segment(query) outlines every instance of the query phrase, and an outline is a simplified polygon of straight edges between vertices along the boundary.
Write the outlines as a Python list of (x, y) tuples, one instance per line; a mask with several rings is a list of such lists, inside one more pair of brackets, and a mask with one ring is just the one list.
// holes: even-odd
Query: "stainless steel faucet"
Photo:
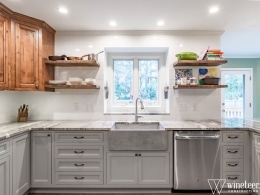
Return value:
[(142, 117), (138, 115), (138, 110), (137, 106), (138, 100), (140, 100), (141, 108), (142, 109), (144, 109), (144, 107), (142, 99), (138, 97), (137, 99), (136, 97), (135, 106), (135, 122), (138, 122), (138, 118), (140, 118)]

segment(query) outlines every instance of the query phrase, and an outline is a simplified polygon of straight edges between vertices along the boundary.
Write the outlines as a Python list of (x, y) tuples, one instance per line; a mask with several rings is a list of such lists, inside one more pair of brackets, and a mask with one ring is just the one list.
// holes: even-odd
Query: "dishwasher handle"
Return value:
[(176, 134), (175, 139), (180, 140), (184, 140), (199, 139), (219, 139), (220, 137), (220, 135), (209, 135), (211, 136), (207, 135), (177, 135)]

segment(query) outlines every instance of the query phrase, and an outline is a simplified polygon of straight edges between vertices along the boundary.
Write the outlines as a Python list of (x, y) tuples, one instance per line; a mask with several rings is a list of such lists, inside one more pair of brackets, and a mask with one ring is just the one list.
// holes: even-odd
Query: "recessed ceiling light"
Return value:
[(153, 36), (153, 39), (157, 39), (157, 36)]
[(163, 26), (165, 24), (163, 20), (161, 20), (157, 22), (158, 27), (159, 26)]
[(110, 23), (110, 26), (117, 26), (117, 23), (114, 21), (110, 21), (109, 25)]
[(118, 36), (114, 36), (114, 39), (118, 39)]
[(60, 7), (59, 10), (59, 12), (64, 14), (68, 13), (68, 12), (67, 8), (63, 7)]
[(183, 47), (183, 46), (182, 42), (179, 46), (179, 47)]
[(214, 6), (209, 9), (209, 13), (212, 14), (217, 13), (219, 11), (219, 7), (218, 6)]
[(74, 50), (78, 52), (81, 50), (78, 48), (76, 49)]
[(92, 48), (93, 48), (93, 45), (90, 45), (87, 47)]

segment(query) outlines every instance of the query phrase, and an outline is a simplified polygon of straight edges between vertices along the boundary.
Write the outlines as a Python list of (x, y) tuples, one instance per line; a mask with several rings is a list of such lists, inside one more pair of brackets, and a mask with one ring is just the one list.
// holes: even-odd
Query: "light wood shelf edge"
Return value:
[(173, 89), (211, 89), (222, 88), (226, 88), (229, 86), (227, 85), (180, 85), (176, 86), (173, 86)]
[(224, 64), (228, 62), (227, 60), (180, 60), (173, 63), (174, 68), (175, 67), (186, 66), (218, 66)]
[(90, 66), (94, 66), (99, 67), (100, 65), (97, 61), (93, 60), (58, 60), (54, 61), (48, 60), (44, 62), (46, 63), (45, 64), (49, 66), (66, 66), (64, 67), (69, 66), (86, 66), (86, 67)]
[(50, 89), (100, 89), (100, 86), (94, 85), (93, 86), (89, 85), (57, 85), (45, 84), (45, 88)]

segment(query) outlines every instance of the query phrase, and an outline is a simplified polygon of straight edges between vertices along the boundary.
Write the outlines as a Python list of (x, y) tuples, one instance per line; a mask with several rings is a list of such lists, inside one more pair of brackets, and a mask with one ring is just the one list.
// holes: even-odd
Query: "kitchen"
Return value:
[[(198, 54), (210, 45), (213, 48), (221, 48), (221, 36), (224, 32), (215, 30), (207, 31), (164, 31), (163, 27), (157, 27), (158, 30), (146, 31), (140, 27), (141, 31), (127, 31), (127, 30), (112, 32), (113, 27), (109, 27), (109, 31), (87, 31), (79, 30), (76, 32), (63, 30), (57, 23), (57, 28), (62, 29), (56, 32), (55, 39), (55, 55), (59, 55), (82, 56), (89, 53), (97, 53), (104, 50), (105, 52), (98, 55), (99, 68), (89, 66), (90, 72), (84, 68), (55, 67), (55, 78), (66, 78), (80, 76), (84, 79), (89, 77), (95, 78), (96, 82), (100, 87), (99, 89), (84, 90), (70, 89), (56, 89), (55, 93), (42, 91), (36, 92), (20, 90), (11, 90), (1, 91), (1, 106), (0, 121), (3, 125), (11, 122), (15, 122), (17, 117), (17, 110), (21, 105), (25, 104), (29, 105), (29, 121), (62, 121), (66, 120), (108, 121), (134, 121), (134, 106), (130, 111), (126, 108), (122, 108), (120, 113), (111, 111), (107, 109), (111, 101), (112, 91), (108, 91), (108, 100), (106, 97), (106, 88), (110, 81), (109, 76), (108, 57), (110, 53), (116, 53), (124, 51), (131, 54), (134, 52), (162, 54), (166, 63), (165, 72), (166, 77), (162, 87), (169, 86), (169, 98), (164, 100), (164, 105), (160, 111), (151, 111), (158, 114), (151, 113), (148, 106), (144, 105), (144, 110), (138, 110), (142, 117), (139, 121), (175, 121), (192, 120), (196, 121), (207, 120), (219, 121), (221, 117), (221, 89), (187, 90), (173, 89), (175, 82), (175, 70), (172, 65), (176, 60), (175, 54), (185, 51), (196, 51)], [(20, 2), (11, 2), (13, 7), (7, 6), (14, 11), (17, 11)], [(70, 16), (66, 16), (57, 15), (58, 20), (68, 20)], [(257, 111), (257, 100), (253, 103)], [(18, 12), (27, 15), (23, 10)], [(81, 126), (74, 123), (74, 127)], [(51, 19), (46, 22), (50, 25)], [(179, 47), (181, 42), (184, 47)], [(8, 0), (4, 4), (9, 5)], [(197, 72), (197, 68), (194, 68), (194, 72)], [(186, 127), (183, 123), (179, 125)], [(254, 117), (259, 116), (254, 113)], [(112, 88), (108, 86), (108, 90)]]

